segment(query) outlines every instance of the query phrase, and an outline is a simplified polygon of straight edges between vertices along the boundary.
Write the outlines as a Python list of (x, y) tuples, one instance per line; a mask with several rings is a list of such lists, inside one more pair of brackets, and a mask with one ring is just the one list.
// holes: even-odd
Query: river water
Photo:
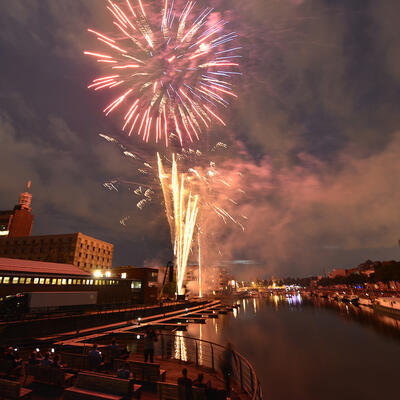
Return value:
[(230, 341), (236, 350), (248, 359), (254, 367), (261, 382), (264, 400), (285, 400), (302, 399), (306, 400), (355, 399), (400, 399), (400, 321), (370, 309), (320, 300), (304, 300), (299, 295), (288, 297), (283, 295), (240, 300), (241, 307), (232, 314), (220, 315), (218, 319), (208, 319), (206, 325), (190, 324), (187, 335), (222, 344)]

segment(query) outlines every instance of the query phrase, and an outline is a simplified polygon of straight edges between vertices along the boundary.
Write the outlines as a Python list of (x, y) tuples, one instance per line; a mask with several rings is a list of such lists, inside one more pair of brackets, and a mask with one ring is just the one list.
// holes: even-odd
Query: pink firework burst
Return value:
[[(118, 94), (103, 110), (106, 116), (117, 110), (122, 111), (122, 130), (129, 135), (137, 134), (147, 143), (152, 136), (156, 142), (163, 141), (168, 146), (169, 135), (173, 133), (177, 135), (181, 144), (187, 141), (199, 140), (200, 133), (210, 127), (213, 122), (225, 124), (218, 111), (218, 107), (228, 107), (230, 99), (237, 97), (232, 88), (232, 78), (240, 74), (238, 61), (241, 57), (238, 52), (242, 48), (232, 45), (237, 33), (223, 31), (227, 21), (218, 17), (213, 8), (205, 8), (196, 13), (194, 0), (180, 5), (180, 0), (159, 0), (148, 5), (142, 0), (127, 0), (118, 2), (107, 0), (106, 6), (112, 17), (115, 31), (107, 35), (93, 29), (88, 29), (106, 49), (83, 52), (104, 65), (107, 71), (103, 76), (95, 78), (88, 87), (96, 91), (106, 89)], [(153, 3), (158, 3), (162, 6), (158, 8)]]

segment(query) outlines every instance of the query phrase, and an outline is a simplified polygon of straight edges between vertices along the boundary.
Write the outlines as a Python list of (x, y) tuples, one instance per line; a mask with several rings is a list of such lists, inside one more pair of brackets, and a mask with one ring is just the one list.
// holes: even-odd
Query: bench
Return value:
[(17, 378), (22, 375), (21, 374), (22, 366), (18, 365), (17, 367), (13, 362), (13, 361), (5, 359), (0, 359), (0, 376), (7, 378), (9, 377), (13, 378)]
[(64, 389), (63, 400), (85, 400), (102, 399), (115, 400), (130, 399), (133, 394), (136, 394), (138, 398), (140, 394), (141, 385), (137, 385), (133, 383), (133, 379), (122, 379), (103, 374), (85, 372), (83, 373), (79, 373), (75, 386), (66, 388)]
[(76, 353), (66, 353), (62, 352), (61, 354), (60, 352), (61, 360), (67, 365), (68, 369), (70, 369), (76, 371), (86, 370), (90, 370), (89, 359), (87, 355), (80, 354)]
[(29, 365), (29, 364), (25, 366), (25, 381), (28, 376), (32, 376), (35, 382), (58, 386), (62, 387), (67, 386), (72, 384), (73, 374), (65, 372), (65, 370), (61, 368), (56, 368), (44, 366), (36, 365)]
[(166, 371), (160, 369), (160, 364), (154, 363), (149, 363), (138, 361), (115, 359), (113, 367), (117, 369), (126, 364), (127, 364), (129, 369), (132, 373), (134, 379), (139, 381), (146, 382), (152, 382), (165, 381), (166, 375)]
[(30, 398), (31, 392), (32, 392), (30, 389), (22, 388), (20, 383), (19, 382), (11, 381), (3, 379), (0, 379), (0, 399), (25, 399)]
[[(157, 385), (157, 389), (159, 397), (159, 400), (190, 400), (186, 398), (185, 387), (172, 383), (159, 382)], [(192, 400), (205, 400), (205, 389), (196, 387), (192, 387)]]

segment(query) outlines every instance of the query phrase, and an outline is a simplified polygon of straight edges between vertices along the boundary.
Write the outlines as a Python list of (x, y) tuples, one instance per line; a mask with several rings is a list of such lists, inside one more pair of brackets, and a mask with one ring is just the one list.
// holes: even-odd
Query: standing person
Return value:
[(121, 352), (121, 350), (119, 344), (117, 343), (115, 338), (112, 338), (111, 345), (110, 343), (109, 349), (110, 357), (111, 369), (114, 369), (114, 359), (116, 359), (120, 358)]
[(153, 329), (151, 328), (149, 329), (148, 329), (144, 338), (144, 355), (145, 361), (146, 363), (149, 358), (151, 363), (155, 362), (154, 361), (154, 342), (157, 341), (157, 336)]
[(182, 376), (177, 379), (177, 381), (179, 388), (179, 400), (191, 400), (192, 398), (192, 381), (191, 379), (187, 377), (187, 369), (183, 367), (182, 372)]
[(220, 365), (222, 373), (223, 373), (225, 382), (226, 396), (230, 398), (231, 391), (230, 384), (231, 380), (231, 376), (233, 372), (233, 361), (237, 362), (236, 354), (233, 350), (232, 345), (230, 342), (228, 342), (226, 348), (222, 354), (221, 359), (221, 365)]

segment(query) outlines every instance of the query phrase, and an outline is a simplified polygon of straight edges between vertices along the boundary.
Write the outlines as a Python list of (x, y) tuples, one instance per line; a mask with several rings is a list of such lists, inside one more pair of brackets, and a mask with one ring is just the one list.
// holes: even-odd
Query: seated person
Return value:
[(129, 379), (131, 374), (129, 368), (128, 364), (126, 363), (118, 369), (117, 373), (117, 377), (123, 379)]
[(17, 374), (18, 375), (20, 375), (22, 368), (22, 361), (19, 357), (17, 351), (15, 350), (11, 347), (9, 347), (5, 355), (4, 354), (4, 359), (10, 361), (13, 372)]
[(62, 368), (62, 363), (61, 363), (59, 355), (55, 355), (51, 364), (51, 367), (56, 368)]
[(88, 353), (89, 365), (91, 369), (98, 370), (103, 364), (103, 359), (101, 353), (97, 348), (97, 344), (93, 344), (92, 350)]
[(50, 367), (52, 363), (51, 359), (50, 358), (50, 353), (46, 352), (43, 359), (41, 361), (40, 365), (43, 367)]
[(37, 353), (35, 351), (33, 352), (32, 352), (28, 360), (28, 365), (39, 365), (41, 361), (41, 359), (37, 357)]
[(201, 388), (207, 388), (207, 385), (203, 382), (204, 378), (204, 375), (201, 373), (199, 373), (197, 379), (193, 382), (193, 386)]

